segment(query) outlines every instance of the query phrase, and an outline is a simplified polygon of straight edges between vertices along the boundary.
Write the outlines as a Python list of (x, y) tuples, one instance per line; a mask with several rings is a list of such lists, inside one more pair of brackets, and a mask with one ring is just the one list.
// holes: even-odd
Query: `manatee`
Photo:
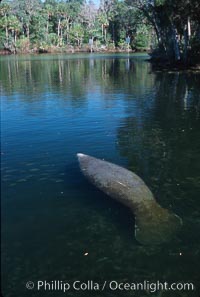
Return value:
[(82, 173), (90, 182), (109, 196), (128, 207), (134, 215), (135, 219), (135, 237), (138, 242), (145, 245), (155, 245), (170, 241), (180, 229), (182, 222), (181, 218), (177, 215), (159, 205), (156, 201), (151, 191), (139, 176), (132, 172), (124, 168), (106, 161), (95, 158), (91, 156), (79, 153), (77, 155)]

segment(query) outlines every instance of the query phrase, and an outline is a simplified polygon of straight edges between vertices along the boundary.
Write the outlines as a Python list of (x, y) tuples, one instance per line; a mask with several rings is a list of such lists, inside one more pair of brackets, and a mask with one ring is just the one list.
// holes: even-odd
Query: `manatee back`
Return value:
[(89, 156), (80, 154), (79, 161), (81, 169), (83, 173), (87, 178), (91, 182), (97, 187), (113, 198), (117, 200), (130, 207), (134, 207), (138, 204), (145, 203), (145, 201), (154, 200), (153, 195), (149, 189), (142, 180), (142, 179), (132, 172), (124, 168), (106, 161), (102, 160)]

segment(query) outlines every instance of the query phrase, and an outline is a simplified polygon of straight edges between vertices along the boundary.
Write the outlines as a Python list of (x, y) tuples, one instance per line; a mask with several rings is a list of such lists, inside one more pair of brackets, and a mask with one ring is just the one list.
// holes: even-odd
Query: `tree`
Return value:
[(100, 5), (99, 12), (99, 16), (98, 16), (101, 23), (102, 29), (102, 37), (107, 43), (107, 34), (110, 23), (116, 13), (116, 0), (101, 0)]
[(10, 13), (11, 8), (9, 4), (5, 3), (6, 4), (1, 4), (0, 7), (0, 28), (4, 30), (5, 30), (5, 41), (7, 45), (9, 41), (8, 26), (8, 17)]
[(99, 23), (98, 25), (96, 21), (97, 19), (97, 9), (93, 1), (89, 1), (88, 3), (86, 2), (82, 5), (81, 10), (79, 15), (80, 19), (80, 22), (84, 30), (84, 35), (87, 43), (90, 36), (99, 37), (98, 30), (99, 32), (99, 27), (98, 29)]
[(168, 0), (126, 0), (126, 2), (131, 8), (135, 7), (143, 13), (143, 14), (152, 25), (156, 33), (159, 47), (165, 57), (171, 62), (176, 62), (182, 60), (184, 60), (186, 64), (188, 60), (188, 48), (190, 44), (191, 34), (191, 25), (194, 30), (193, 35), (194, 37), (200, 28), (198, 15), (200, 15), (200, 9), (198, 4), (199, 0), (194, 0), (190, 1), (186, 0), (174, 0), (176, 1)]
[(41, 8), (39, 0), (17, 0), (13, 2), (12, 3), (13, 7), (12, 8), (13, 11), (20, 21), (21, 21), (23, 29), (23, 33), (30, 41), (30, 29), (31, 23), (33, 19), (33, 16), (40, 13)]
[(46, 20), (46, 39), (48, 39), (49, 29), (50, 25), (50, 21), (52, 20), (54, 14), (54, 10), (53, 3), (50, 2), (49, 4), (47, 1), (44, 3), (43, 10), (43, 14)]
[(13, 39), (14, 44), (16, 45), (17, 40), (17, 36), (19, 35), (21, 28), (21, 24), (19, 20), (15, 15), (11, 15), (10, 17), (9, 15), (8, 22), (8, 31), (12, 33), (11, 34)]

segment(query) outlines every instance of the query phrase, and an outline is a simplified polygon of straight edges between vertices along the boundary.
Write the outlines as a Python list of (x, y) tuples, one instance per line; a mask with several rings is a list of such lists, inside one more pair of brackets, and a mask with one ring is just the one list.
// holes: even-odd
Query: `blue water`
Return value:
[[(56, 280), (72, 282), (76, 280), (92, 280), (100, 283), (111, 280), (122, 282), (146, 281), (191, 282), (197, 287), (195, 291), (168, 291), (151, 293), (151, 296), (199, 296), (199, 278), (200, 272), (198, 267), (200, 246), (199, 233), (200, 221), (199, 217), (200, 171), (200, 74), (193, 72), (155, 72), (146, 60), (148, 56), (135, 54), (107, 55), (87, 54), (89, 55), (55, 55), (17, 56), (1, 57), (0, 63), (1, 93), (1, 123), (2, 129), (1, 142), (2, 200), (2, 280), (4, 297), (47, 296), (150, 296), (147, 291), (113, 291), (108, 288), (104, 291), (77, 291), (70, 289), (66, 294), (60, 291), (28, 290), (25, 286), (27, 281)], [(153, 192), (158, 202), (164, 207), (172, 210), (182, 218), (184, 223), (182, 230), (172, 242), (159, 246), (142, 246), (134, 239), (134, 218), (130, 211), (120, 204), (112, 200), (87, 182), (80, 172), (76, 156), (78, 152), (95, 156), (128, 168), (141, 176)]]

